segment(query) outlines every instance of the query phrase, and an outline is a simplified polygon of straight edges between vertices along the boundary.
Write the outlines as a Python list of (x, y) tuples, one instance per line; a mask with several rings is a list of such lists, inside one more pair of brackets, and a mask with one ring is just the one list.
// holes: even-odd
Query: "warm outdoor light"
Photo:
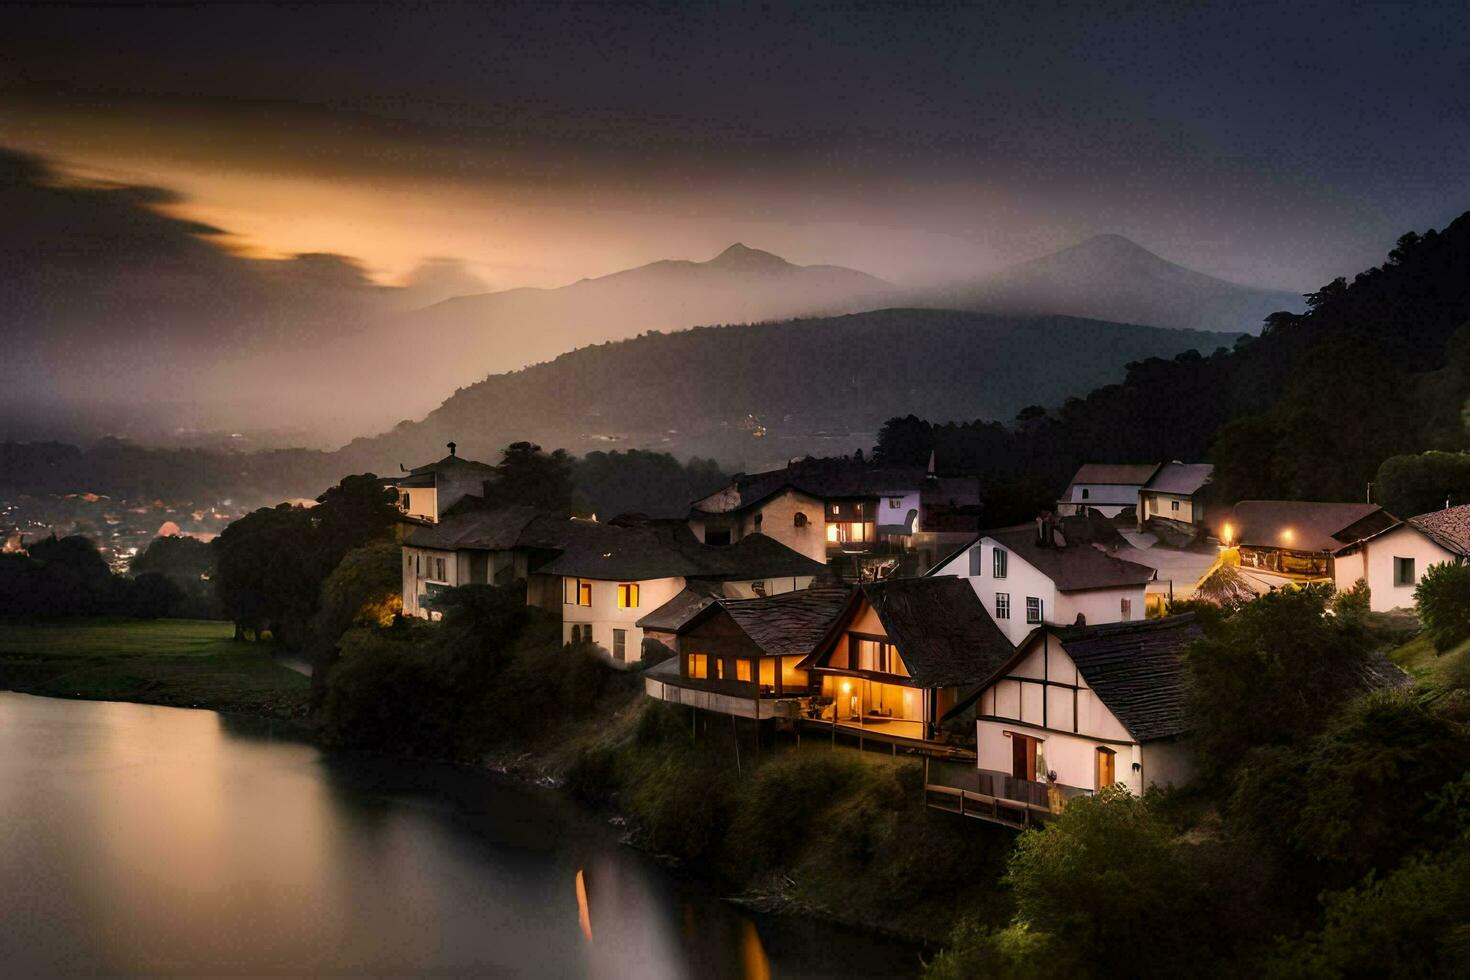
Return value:
[(850, 693), (851, 689), (851, 685), (850, 682), (844, 681), (841, 685), (841, 691), (845, 694)]
[(1235, 532), (1233, 526), (1228, 522), (1223, 525), (1221, 533), (1221, 539), (1224, 546), (1229, 547), (1233, 541)]
[(1294, 536), (1293, 530), (1288, 528), (1283, 530), (1281, 533), (1281, 539), (1284, 544), (1289, 546), (1293, 542)]

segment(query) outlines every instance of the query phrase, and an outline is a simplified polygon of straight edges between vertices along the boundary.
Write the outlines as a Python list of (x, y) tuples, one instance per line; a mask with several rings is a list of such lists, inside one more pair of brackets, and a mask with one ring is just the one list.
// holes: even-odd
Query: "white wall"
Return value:
[[(461, 584), (459, 563), (454, 552), (405, 546), (401, 549), (402, 561), (402, 590), (403, 614), (417, 616), (421, 618), (431, 618), (429, 611), (421, 608), (418, 603), (418, 596), (426, 591), (425, 586), (430, 582), (451, 587)], [(445, 575), (430, 574), (429, 558), (444, 559)]]
[(638, 619), (672, 599), (686, 585), (683, 576), (639, 581), (639, 599), (637, 608), (618, 608), (618, 587), (621, 581), (591, 579), (592, 606), (580, 606), (565, 601), (571, 590), (572, 578), (563, 578), (562, 633), (563, 642), (570, 642), (572, 625), (592, 625), (593, 642), (612, 654), (614, 650), (613, 630), (627, 630), (625, 653), (627, 663), (641, 661), (643, 631), (635, 625)]
[[(409, 516), (417, 517), (437, 523), (439, 510), (436, 489), (429, 487), (404, 487), (398, 488), (399, 504)], [(405, 507), (405, 497), (408, 501)]]
[[(1059, 593), (1050, 579), (1037, 569), (990, 538), (984, 537), (977, 543), (936, 568), (932, 574), (959, 576), (967, 579), (992, 618), (1013, 643), (1019, 645), (1037, 624), (1026, 622), (1026, 598), (1041, 598), (1043, 622), (1065, 626), (1074, 624), (1078, 613), (1083, 613), (1089, 626), (1124, 621), (1121, 599), (1131, 599), (1129, 621), (1145, 619), (1146, 585)], [(1007, 573), (1004, 579), (995, 579), (993, 553), (998, 548), (1008, 551)], [(1007, 593), (1010, 598), (1010, 615), (1007, 620), (996, 617), (996, 593)], [(979, 552), (978, 576), (969, 575), (972, 565), (971, 555), (977, 548)]]
[[(875, 524), (882, 525), (906, 525), (910, 533), (917, 531), (922, 522), (921, 495), (918, 489), (906, 492), (900, 491), (886, 493), (879, 496)], [(911, 510), (915, 515), (914, 523), (910, 525), (907, 518)]]
[(1033, 640), (1022, 659), (1003, 677), (985, 689), (976, 704), (978, 768), (1010, 773), (1012, 768), (1012, 741), (1005, 732), (1019, 732), (1042, 740), (1046, 767), (1057, 773), (1060, 784), (1096, 790), (1096, 750), (1102, 746), (1115, 752), (1116, 779), (1138, 793), (1146, 787), (1131, 765), (1142, 760), (1141, 750), (1120, 722), (1088, 686), (1055, 637), (1044, 634)]
[[(1079, 614), (1083, 615), (1087, 625), (1141, 620), (1145, 618), (1145, 608), (1146, 584), (1133, 587), (1100, 589), (1057, 593), (1054, 612), (1047, 614), (1047, 620), (1061, 625), (1072, 625)], [(1125, 618), (1121, 601), (1125, 598), (1130, 600), (1129, 613)]]
[[(1398, 608), (1413, 608), (1414, 587), (1430, 565), (1457, 560), (1458, 556), (1443, 548), (1409, 525), (1402, 525), (1359, 546), (1358, 552), (1333, 558), (1334, 579), (1337, 589), (1344, 591), (1352, 588), (1358, 578), (1366, 578), (1370, 589), (1370, 608), (1374, 611), (1386, 611)], [(1398, 586), (1394, 584), (1395, 557), (1413, 558), (1414, 564), (1414, 584)]]
[[(731, 528), (731, 543), (749, 534), (759, 532), (816, 561), (827, 563), (827, 549), (823, 501), (789, 489), (748, 510), (733, 514), (727, 519)], [(723, 491), (695, 504), (697, 508), (714, 513), (726, 513), (739, 501), (736, 495)], [(694, 517), (688, 523), (696, 539), (704, 543), (707, 523), (720, 527), (721, 521)], [(804, 515), (804, 526), (796, 526), (797, 513)]]
[[(1141, 520), (1146, 520), (1151, 517), (1155, 517), (1187, 523), (1195, 523), (1195, 512), (1192, 497), (1185, 495), (1160, 493), (1153, 491), (1144, 491), (1140, 494)], [(1177, 510), (1172, 506), (1178, 504)]]

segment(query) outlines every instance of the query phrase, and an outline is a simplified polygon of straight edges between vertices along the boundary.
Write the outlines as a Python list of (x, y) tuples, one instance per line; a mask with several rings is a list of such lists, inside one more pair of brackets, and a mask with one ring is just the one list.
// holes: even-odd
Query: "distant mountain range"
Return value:
[(1123, 236), (1100, 235), (1057, 252), (1001, 270), (996, 273), (926, 293), (922, 305), (1003, 313), (1060, 314), (1120, 322), (1203, 330), (1224, 330), (1259, 334), (1266, 315), (1279, 311), (1301, 312), (1305, 307), (1301, 295), (1240, 285), (1200, 273), (1166, 260)]
[[(301, 406), (282, 406), (290, 414), (357, 431), (391, 425), (395, 419), (422, 417), (453, 392), (497, 374), (544, 362), (581, 347), (702, 324), (740, 324), (896, 308), (960, 309), (1023, 316), (1054, 314), (1126, 323), (1238, 333), (1259, 332), (1262, 317), (1280, 308), (1301, 309), (1300, 297), (1234, 285), (1175, 265), (1118, 236), (1102, 236), (1049, 256), (944, 289), (911, 292), (860, 271), (830, 265), (799, 266), (765, 251), (734, 244), (709, 261), (662, 261), (553, 289), (522, 288), (457, 298), (367, 324), (347, 343), (335, 339), (319, 351), (285, 353), (236, 367), (242, 387), (261, 375), (282, 379), (281, 389), (301, 394)], [(1110, 379), (1124, 361), (1092, 345)], [(828, 378), (819, 361), (808, 365), (814, 381)], [(1085, 387), (1063, 387), (1057, 397), (1086, 393)]]
[(949, 310), (890, 309), (843, 316), (743, 326), (697, 328), (586, 347), (521, 371), (495, 375), (459, 391), (420, 422), (404, 422), (380, 437), (355, 440), (342, 453), (354, 468), (384, 471), (418, 460), (453, 438), (464, 455), (493, 461), (507, 442), (525, 438), (575, 452), (636, 447), (707, 456), (751, 468), (807, 453), (830, 454), (873, 446), (880, 423), (892, 416), (913, 413), (932, 419), (1013, 418), (1020, 408), (1033, 404), (1051, 405), (1121, 379), (1127, 362), (1231, 346), (1239, 334), (1175, 330), (1066, 317), (1010, 317)]

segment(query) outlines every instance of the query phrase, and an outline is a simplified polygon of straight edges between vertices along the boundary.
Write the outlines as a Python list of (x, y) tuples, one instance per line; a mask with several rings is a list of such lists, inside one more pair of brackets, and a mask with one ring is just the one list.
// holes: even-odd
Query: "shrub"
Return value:
[(1437, 651), (1444, 651), (1470, 638), (1470, 564), (1439, 563), (1428, 567), (1415, 590), (1415, 601), (1420, 618), (1433, 641)]
[(800, 849), (813, 822), (840, 796), (862, 776), (860, 761), (842, 754), (788, 752), (759, 766), (743, 786), (738, 809), (732, 824), (730, 853), (758, 867), (772, 867), (786, 865)]

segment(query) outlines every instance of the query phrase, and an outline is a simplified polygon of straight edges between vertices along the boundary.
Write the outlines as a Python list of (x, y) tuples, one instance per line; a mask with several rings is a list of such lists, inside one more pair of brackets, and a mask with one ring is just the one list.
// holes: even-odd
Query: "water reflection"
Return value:
[[(573, 977), (761, 977), (913, 973), (915, 951), (856, 933), (794, 919), (752, 919), (616, 843), (606, 827), (551, 794), (460, 768), (319, 753), (315, 748), (212, 713), (121, 704), (61, 701), (0, 693), (0, 959), (8, 973), (454, 973)], [(570, 915), (568, 883), (574, 888), (578, 915)]]

